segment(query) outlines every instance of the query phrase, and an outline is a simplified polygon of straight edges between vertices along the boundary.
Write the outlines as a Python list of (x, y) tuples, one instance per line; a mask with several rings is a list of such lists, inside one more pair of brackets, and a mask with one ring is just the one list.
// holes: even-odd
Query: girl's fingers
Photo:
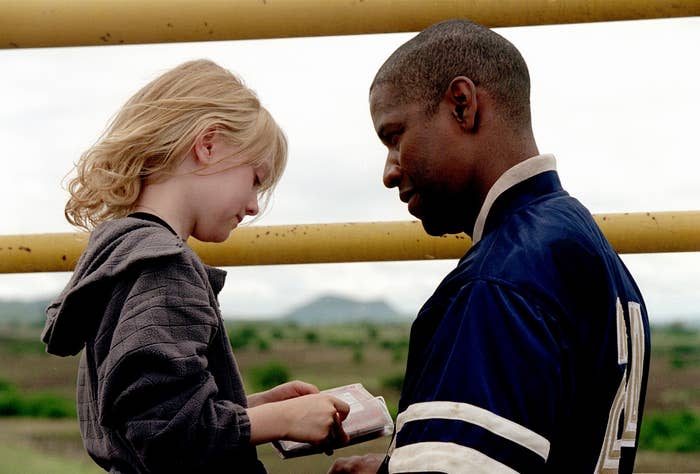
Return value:
[(334, 444), (341, 446), (345, 445), (349, 441), (349, 437), (343, 428), (342, 421), (338, 412), (334, 413), (334, 423), (332, 427), (332, 436), (335, 442)]
[(350, 406), (344, 401), (336, 397), (332, 397), (333, 403), (337, 412), (340, 416), (340, 420), (344, 420), (348, 415), (350, 410)]

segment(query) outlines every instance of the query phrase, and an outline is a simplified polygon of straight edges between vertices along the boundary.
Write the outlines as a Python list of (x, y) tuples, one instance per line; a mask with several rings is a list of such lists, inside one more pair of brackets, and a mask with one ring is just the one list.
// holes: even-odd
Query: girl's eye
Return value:
[(258, 171), (256, 171), (254, 177), (254, 186), (255, 188), (259, 188), (262, 186), (263, 180), (263, 174), (262, 174)]

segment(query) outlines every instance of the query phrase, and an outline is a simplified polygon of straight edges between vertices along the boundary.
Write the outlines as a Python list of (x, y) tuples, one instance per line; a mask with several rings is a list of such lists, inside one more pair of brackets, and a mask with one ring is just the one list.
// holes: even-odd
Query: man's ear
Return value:
[(475, 130), (477, 123), (477, 112), (478, 108), (476, 88), (472, 80), (465, 76), (458, 76), (453, 79), (448, 87), (444, 98), (447, 102), (452, 112), (454, 118), (464, 130)]
[(196, 137), (193, 149), (193, 156), (198, 165), (208, 165), (212, 163), (214, 159), (214, 145), (216, 134), (216, 130), (211, 128), (203, 131)]

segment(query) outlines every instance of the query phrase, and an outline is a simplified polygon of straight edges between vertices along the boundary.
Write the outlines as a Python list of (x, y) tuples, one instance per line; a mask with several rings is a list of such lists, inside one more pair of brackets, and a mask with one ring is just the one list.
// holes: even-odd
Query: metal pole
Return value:
[[(343, 262), (454, 259), (461, 257), (471, 245), (471, 239), (464, 234), (429, 237), (417, 221), (393, 222), (319, 224), (245, 227), (235, 230), (226, 242), (219, 244), (210, 244), (192, 240), (188, 242), (207, 264), (219, 266), (290, 264)], [(643, 213), (601, 214), (594, 217), (608, 239), (619, 253), (691, 252), (700, 250), (700, 211)], [(49, 234), (0, 236), (0, 273), (72, 271), (87, 242), (88, 235), (84, 233)]]
[(156, 43), (363, 34), (419, 31), (430, 24), (448, 18), (463, 17), (491, 27), (519, 26), (695, 16), (700, 15), (700, 0), (460, 0), (427, 1), (423, 0), (338, 0), (330, 1), (308, 0), (62, 0), (0, 0), (0, 48), (17, 48)]

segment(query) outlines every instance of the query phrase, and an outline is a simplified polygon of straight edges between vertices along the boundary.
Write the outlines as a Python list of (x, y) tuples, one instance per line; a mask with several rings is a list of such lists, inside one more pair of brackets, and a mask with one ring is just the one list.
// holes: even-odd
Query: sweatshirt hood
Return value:
[[(191, 251), (184, 241), (159, 224), (136, 218), (129, 217), (103, 223), (92, 232), (86, 249), (79, 259), (73, 274), (65, 289), (48, 307), (46, 311), (47, 319), (41, 337), (49, 353), (62, 356), (75, 355), (81, 351), (87, 339), (95, 333), (103, 312), (109, 300), (116, 281), (129, 270), (157, 259), (165, 258)], [(204, 265), (215, 295), (221, 290), (225, 276), (225, 271)]]

